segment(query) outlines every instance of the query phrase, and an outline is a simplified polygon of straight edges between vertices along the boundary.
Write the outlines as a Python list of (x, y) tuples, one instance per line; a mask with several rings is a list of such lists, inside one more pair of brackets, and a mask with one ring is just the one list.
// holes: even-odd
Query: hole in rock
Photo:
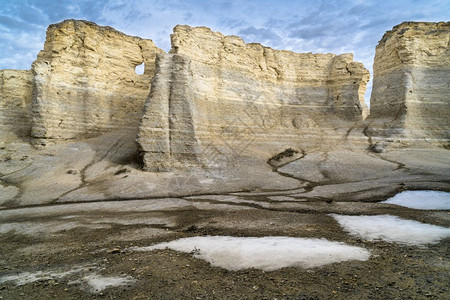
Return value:
[(144, 62), (140, 64), (135, 67), (135, 73), (138, 75), (142, 75), (144, 74), (145, 64)]

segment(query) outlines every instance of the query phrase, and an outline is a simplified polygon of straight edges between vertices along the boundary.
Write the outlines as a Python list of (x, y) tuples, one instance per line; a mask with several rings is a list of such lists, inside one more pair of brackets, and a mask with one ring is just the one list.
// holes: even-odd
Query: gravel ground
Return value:
[[(363, 215), (388, 214), (450, 228), (450, 212), (415, 210), (389, 204), (353, 202), (353, 206), (342, 206), (347, 202), (331, 201), (307, 201), (287, 206), (283, 203), (272, 204), (269, 208), (257, 207), (252, 203), (229, 203), (224, 200), (236, 199), (223, 194), (224, 203), (218, 195), (212, 200), (185, 200), (197, 205), (173, 207), (150, 207), (138, 213), (107, 211), (108, 202), (103, 203), (104, 211), (88, 211), (79, 206), (80, 211), (63, 209), (64, 205), (52, 206), (51, 213), (39, 207), (22, 210), (0, 210), (0, 299), (330, 299), (450, 299), (450, 263), (450, 238), (442, 239), (439, 243), (423, 246), (397, 244), (379, 240), (370, 241), (346, 233), (330, 214), (334, 212)], [(148, 252), (139, 252), (132, 249), (192, 236), (224, 236), (247, 237), (282, 236), (309, 238), (322, 238), (364, 248), (370, 251), (371, 257), (366, 261), (352, 260), (313, 268), (291, 267), (270, 271), (252, 269), (229, 271), (194, 257), (194, 253), (183, 253), (167, 249)], [(265, 202), (267, 198), (255, 195), (242, 199)]]

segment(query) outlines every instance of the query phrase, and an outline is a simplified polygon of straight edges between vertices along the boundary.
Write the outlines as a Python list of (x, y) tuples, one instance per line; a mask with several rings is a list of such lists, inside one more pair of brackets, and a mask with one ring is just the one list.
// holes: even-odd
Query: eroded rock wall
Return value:
[(385, 34), (377, 46), (374, 64), (374, 80), (371, 101), (371, 114), (369, 119), (370, 125), (367, 132), (374, 142), (384, 142), (417, 143), (425, 141), (435, 143), (449, 143), (450, 137), (450, 22), (443, 23), (406, 22), (396, 26)]
[[(163, 52), (150, 40), (126, 35), (109, 27), (103, 27), (87, 21), (68, 20), (49, 26), (44, 47), (31, 67), (35, 77), (35, 98), (33, 102), (33, 119), (32, 136), (43, 144), (49, 139), (70, 139), (91, 136), (115, 128), (137, 128), (144, 104), (150, 90), (151, 82), (155, 72), (155, 58), (157, 53)], [(143, 75), (136, 75), (135, 67), (145, 62), (145, 70)]]
[(0, 142), (4, 142), (8, 141), (12, 138), (19, 137), (29, 137), (31, 130), (31, 108), (33, 84), (33, 76), (31, 70), (0, 70)]
[(257, 44), (247, 44), (237, 36), (224, 36), (205, 27), (176, 26), (172, 35), (172, 49), (169, 54), (159, 55), (157, 62), (157, 70), (150, 96), (147, 102), (139, 131), (138, 141), (145, 168), (149, 170), (165, 170), (175, 167), (196, 164), (220, 166), (241, 155), (267, 159), (288, 148), (307, 149), (340, 143), (351, 126), (362, 121), (367, 112), (363, 97), (369, 74), (361, 63), (353, 62), (353, 55), (316, 54), (274, 50)]

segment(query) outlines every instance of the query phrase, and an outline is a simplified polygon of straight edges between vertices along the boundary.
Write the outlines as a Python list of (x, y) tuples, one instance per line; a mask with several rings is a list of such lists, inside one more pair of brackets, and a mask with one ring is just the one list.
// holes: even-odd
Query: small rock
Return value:
[(123, 168), (124, 169), (120, 169), (113, 174), (115, 175), (121, 175), (119, 174), (130, 172), (130, 170)]
[(387, 151), (387, 144), (383, 143), (376, 143), (372, 145), (369, 148), (370, 151), (376, 153), (382, 153)]

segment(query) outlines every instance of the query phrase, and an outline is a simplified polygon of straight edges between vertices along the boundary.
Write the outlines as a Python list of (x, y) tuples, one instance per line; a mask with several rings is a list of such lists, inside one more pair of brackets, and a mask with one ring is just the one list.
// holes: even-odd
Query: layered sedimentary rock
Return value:
[(408, 143), (415, 143), (425, 141), (437, 143), (448, 143), (450, 138), (450, 22), (428, 23), (406, 22), (394, 27), (384, 35), (377, 47), (374, 63), (374, 80), (371, 101), (371, 114), (369, 119), (371, 123), (367, 131), (368, 135), (372, 137), (373, 142), (387, 142), (398, 141)]
[(247, 44), (237, 36), (226, 36), (203, 27), (176, 26), (172, 35), (172, 49), (169, 54), (159, 54), (156, 65), (157, 70), (149, 98), (146, 104), (139, 131), (138, 141), (145, 169), (150, 170), (166, 170), (172, 167), (196, 165), (220, 165), (242, 155), (268, 159), (275, 154), (288, 148), (301, 149), (319, 147), (325, 143), (332, 144), (343, 140), (346, 133), (354, 123), (362, 121), (367, 112), (363, 98), (369, 74), (362, 64), (352, 61), (352, 55), (316, 54), (274, 50), (257, 44)]
[(31, 130), (31, 109), (33, 82), (33, 76), (31, 71), (27, 70), (0, 70), (0, 142), (8, 140), (15, 137), (29, 137)]
[[(156, 54), (163, 52), (150, 40), (126, 35), (109, 27), (103, 27), (87, 21), (66, 20), (60, 23), (49, 26), (44, 47), (31, 67), (35, 77), (35, 98), (33, 102), (33, 116), (32, 135), (44, 144), (46, 139), (67, 139), (91, 136), (113, 128), (137, 128), (144, 104), (147, 97), (155, 70), (154, 62)], [(144, 75), (135, 74), (135, 66), (145, 63)]]

